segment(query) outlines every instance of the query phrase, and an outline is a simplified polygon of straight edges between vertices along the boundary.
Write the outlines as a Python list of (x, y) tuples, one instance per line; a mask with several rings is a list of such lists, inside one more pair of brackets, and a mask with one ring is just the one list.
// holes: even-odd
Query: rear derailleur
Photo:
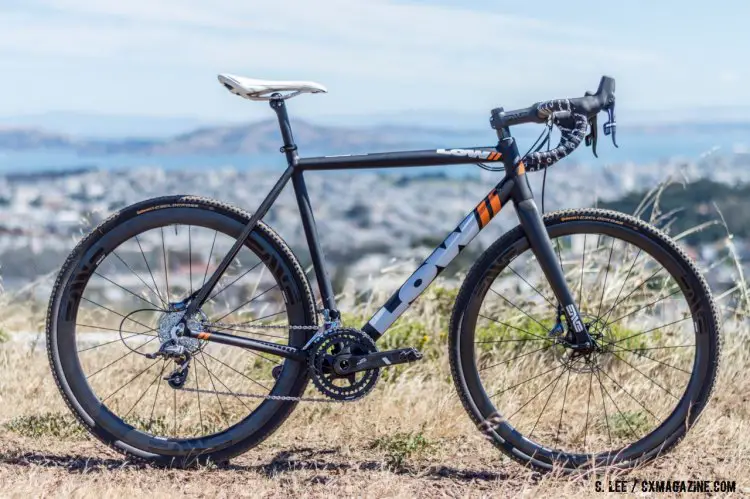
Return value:
[(165, 342), (161, 346), (158, 351), (151, 354), (144, 355), (150, 359), (164, 358), (165, 359), (173, 359), (177, 367), (167, 376), (163, 378), (173, 389), (181, 389), (184, 385), (187, 379), (189, 372), (190, 363), (192, 356), (189, 350), (181, 344), (169, 342)]

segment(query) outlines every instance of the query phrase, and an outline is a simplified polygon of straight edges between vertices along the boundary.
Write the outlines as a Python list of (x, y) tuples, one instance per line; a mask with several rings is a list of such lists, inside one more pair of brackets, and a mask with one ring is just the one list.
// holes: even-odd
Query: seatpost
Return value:
[(280, 152), (285, 153), (289, 166), (295, 166), (298, 160), (297, 147), (294, 141), (291, 126), (283, 97), (279, 93), (275, 93), (271, 96), (270, 107), (274, 110), (277, 115), (278, 120), (284, 145), (280, 148)]

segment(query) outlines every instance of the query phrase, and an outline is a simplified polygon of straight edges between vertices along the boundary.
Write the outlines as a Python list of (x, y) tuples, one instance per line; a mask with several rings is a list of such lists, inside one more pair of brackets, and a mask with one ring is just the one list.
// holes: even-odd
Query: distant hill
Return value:
[[(659, 202), (660, 212), (665, 213), (675, 210), (681, 210), (674, 216), (675, 220), (670, 233), (676, 234), (706, 222), (721, 219), (714, 207), (714, 202), (719, 207), (732, 234), (743, 239), (750, 239), (750, 185), (742, 184), (734, 186), (703, 179), (686, 185), (672, 184), (664, 190)], [(646, 196), (647, 191), (637, 191), (613, 201), (597, 203), (599, 207), (632, 213)], [(691, 244), (711, 243), (727, 235), (723, 227), (716, 225), (687, 237), (687, 242)], [(651, 212), (650, 208), (642, 218), (648, 219)]]
[[(30, 128), (0, 128), (0, 150), (22, 151), (51, 149), (70, 150), (85, 154), (132, 154), (147, 155), (265, 153), (276, 152), (281, 145), (278, 125), (275, 120), (266, 120), (249, 124), (200, 128), (193, 131), (166, 138), (122, 139), (118, 140), (100, 139), (87, 139)], [(439, 142), (442, 137), (450, 136), (454, 144), (463, 140), (471, 142), (476, 138), (476, 132), (471, 132), (402, 126), (347, 127), (318, 125), (295, 119), (293, 125), (295, 140), (299, 146), (305, 150), (359, 152), (405, 148), (421, 143)]]

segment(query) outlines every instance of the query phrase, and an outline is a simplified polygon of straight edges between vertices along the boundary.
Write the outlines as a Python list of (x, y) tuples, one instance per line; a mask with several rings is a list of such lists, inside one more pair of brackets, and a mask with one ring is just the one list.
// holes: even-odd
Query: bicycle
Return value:
[[(597, 209), (576, 209), (540, 215), (526, 175), (549, 167), (572, 152), (585, 139), (595, 152), (599, 111), (609, 113), (603, 132), (615, 142), (615, 80), (603, 76), (597, 91), (579, 98), (545, 101), (517, 111), (492, 110), (490, 122), (498, 137), (497, 146), (303, 158), (298, 157), (285, 102), (297, 94), (327, 92), (324, 86), (311, 82), (275, 82), (220, 75), (218, 80), (233, 93), (252, 100), (267, 100), (278, 117), (287, 168), (253, 215), (217, 201), (194, 196), (170, 196), (144, 201), (118, 211), (83, 238), (65, 262), (54, 286), (47, 317), (48, 352), (54, 377), (68, 406), (91, 435), (124, 454), (166, 465), (226, 461), (260, 443), (281, 425), (300, 401), (350, 402), (362, 398), (374, 388), (382, 368), (418, 361), (423, 355), (413, 347), (379, 352), (375, 343), (503, 207), (513, 202), (520, 224), (493, 243), (472, 266), (458, 292), (450, 321), (449, 350), (451, 373), (464, 408), (486, 438), (514, 460), (537, 469), (569, 471), (611, 466), (626, 469), (644, 463), (673, 448), (693, 425), (709, 400), (718, 367), (720, 336), (715, 307), (707, 283), (685, 253), (665, 233), (629, 215)], [(360, 330), (343, 324), (324, 262), (303, 171), (446, 165), (469, 163), (504, 172), (504, 176)], [(287, 244), (261, 220), (291, 179), (323, 307), (319, 311), (305, 273)], [(541, 145), (521, 158), (510, 127), (527, 123), (554, 125), (562, 131), (559, 146), (544, 152)], [(309, 379), (321, 395), (304, 396)]]

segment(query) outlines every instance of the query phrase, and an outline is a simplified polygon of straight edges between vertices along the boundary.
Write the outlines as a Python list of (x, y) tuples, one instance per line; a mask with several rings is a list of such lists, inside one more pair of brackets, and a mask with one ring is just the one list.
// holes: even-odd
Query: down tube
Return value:
[(511, 177), (506, 177), (476, 206), (432, 253), (409, 278), (370, 319), (362, 329), (375, 341), (384, 334), (387, 330), (450, 263), (476, 236), (490, 221), (510, 199), (515, 180)]

